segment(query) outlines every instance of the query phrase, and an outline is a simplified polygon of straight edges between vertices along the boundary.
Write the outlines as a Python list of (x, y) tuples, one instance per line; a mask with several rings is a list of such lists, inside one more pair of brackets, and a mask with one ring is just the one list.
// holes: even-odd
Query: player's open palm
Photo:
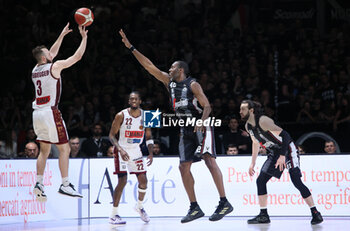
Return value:
[(85, 26), (79, 26), (78, 29), (79, 27), (79, 31), (82, 37), (83, 38), (87, 37), (88, 29), (87, 31)]
[(121, 34), (122, 40), (122, 41), (127, 48), (130, 48), (131, 47), (131, 43), (130, 43), (122, 29), (120, 29), (119, 32), (120, 36)]
[(71, 30), (73, 29), (69, 29), (69, 21), (62, 31), (61, 34), (64, 36), (73, 31)]

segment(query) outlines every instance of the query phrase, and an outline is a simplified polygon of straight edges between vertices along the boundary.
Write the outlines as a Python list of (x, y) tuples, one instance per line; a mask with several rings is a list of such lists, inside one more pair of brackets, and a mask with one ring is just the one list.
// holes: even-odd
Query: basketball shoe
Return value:
[(227, 201), (219, 201), (219, 205), (218, 205), (216, 210), (215, 211), (209, 218), (210, 221), (217, 221), (221, 219), (226, 215), (233, 211), (233, 208), (231, 204)]
[(141, 220), (147, 223), (151, 220), (150, 219), (148, 215), (144, 209), (145, 208), (138, 208), (137, 203), (134, 208), (136, 212), (138, 212), (140, 215)]
[(190, 207), (190, 208), (186, 216), (181, 219), (181, 223), (186, 223), (199, 218), (204, 216), (204, 214), (202, 210), (200, 209), (199, 205), (198, 205), (193, 208)]
[(64, 186), (62, 183), (61, 185), (58, 192), (65, 195), (73, 197), (77, 197), (82, 198), (84, 197), (76, 191), (74, 187), (70, 182), (68, 186)]
[(37, 182), (34, 188), (33, 192), (36, 197), (36, 200), (40, 202), (45, 202), (47, 201), (47, 197), (44, 191), (44, 185), (43, 185), (38, 182)]
[(322, 216), (320, 212), (316, 210), (316, 211), (312, 213), (312, 217), (311, 224), (313, 225), (318, 224), (322, 222), (323, 222), (323, 220)]
[(122, 218), (118, 215), (116, 215), (110, 218), (109, 219), (109, 223), (114, 225), (125, 224), (126, 224), (126, 221), (122, 220)]
[(253, 218), (248, 220), (247, 223), (250, 224), (257, 224), (270, 223), (269, 215), (267, 214), (260, 213), (260, 214)]

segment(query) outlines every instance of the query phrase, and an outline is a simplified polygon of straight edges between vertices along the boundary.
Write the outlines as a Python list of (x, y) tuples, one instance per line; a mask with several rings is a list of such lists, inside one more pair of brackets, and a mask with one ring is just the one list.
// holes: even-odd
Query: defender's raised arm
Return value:
[(122, 41), (127, 48), (128, 48), (143, 67), (152, 75), (157, 79), (162, 82), (166, 85), (170, 82), (170, 78), (169, 74), (160, 70), (146, 57), (141, 53), (130, 43), (122, 29), (119, 32), (122, 38)]

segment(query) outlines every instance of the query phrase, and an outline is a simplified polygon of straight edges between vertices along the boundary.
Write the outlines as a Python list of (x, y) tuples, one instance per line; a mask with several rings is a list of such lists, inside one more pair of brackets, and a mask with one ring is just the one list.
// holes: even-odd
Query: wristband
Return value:
[(154, 142), (151, 138), (150, 140), (146, 140), (146, 145), (148, 146), (150, 144), (154, 144)]
[(130, 48), (129, 48), (132, 53), (135, 49), (136, 49), (132, 44)]

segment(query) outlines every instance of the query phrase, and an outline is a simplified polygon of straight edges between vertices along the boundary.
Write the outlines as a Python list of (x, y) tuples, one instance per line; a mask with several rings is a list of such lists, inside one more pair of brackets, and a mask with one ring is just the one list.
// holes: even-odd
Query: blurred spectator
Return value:
[(266, 155), (267, 153), (267, 151), (264, 147), (260, 146), (259, 145), (259, 150), (258, 154), (261, 155)]
[(325, 144), (324, 151), (329, 154), (333, 154), (336, 153), (336, 147), (334, 142), (330, 140), (326, 141), (325, 140)]
[(228, 155), (236, 155), (240, 152), (239, 151), (237, 146), (233, 144), (229, 144), (227, 148), (226, 153)]
[(37, 138), (35, 133), (33, 129), (34, 128), (30, 128), (26, 130), (26, 132), (25, 139), (23, 140), (18, 139), (18, 154), (20, 155), (24, 155), (25, 148), (26, 144), (30, 142), (35, 142), (36, 144), (36, 138)]
[(297, 147), (299, 154), (305, 154), (306, 152), (305, 147), (302, 145), (298, 145)]
[(315, 122), (315, 120), (311, 114), (311, 108), (310, 103), (309, 101), (305, 101), (303, 107), (299, 112), (296, 121), (298, 123), (304, 123), (311, 122)]
[(340, 130), (338, 131), (345, 133), (346, 133), (349, 131), (350, 127), (350, 106), (348, 98), (342, 96), (341, 101), (335, 116), (333, 126), (334, 131)]
[(0, 141), (0, 153), (2, 153), (1, 157), (0, 158), (16, 158), (17, 156), (17, 147), (16, 134), (14, 130), (8, 129), (6, 131), (5, 129), (3, 140)]
[(0, 159), (8, 159), (12, 157), (10, 156), (2, 150), (6, 149), (4, 148), (5, 144), (5, 142), (0, 140)]
[(82, 130), (85, 132), (91, 130), (95, 123), (99, 122), (100, 120), (100, 116), (99, 112), (95, 110), (94, 105), (90, 102), (89, 101), (85, 103), (84, 115), (82, 123)]
[(103, 134), (102, 125), (98, 123), (97, 123), (93, 125), (92, 137), (86, 139), (82, 144), (81, 151), (89, 157), (100, 157), (107, 156), (107, 152), (108, 148), (112, 145), (108, 139), (102, 138), (102, 132)]
[(164, 154), (162, 152), (161, 148), (161, 144), (159, 140), (154, 140), (153, 149), (153, 155), (156, 156), (164, 156)]
[(229, 131), (223, 134), (223, 141), (224, 149), (227, 150), (229, 144), (233, 144), (233, 143), (237, 145), (239, 150), (239, 153), (249, 153), (250, 151), (250, 141), (249, 136), (247, 132), (240, 129), (239, 128), (238, 120), (234, 117), (229, 120), (228, 128), (229, 126)]
[(74, 113), (74, 107), (73, 105), (69, 105), (65, 111), (65, 117), (67, 130), (69, 135), (74, 136), (78, 136), (82, 135), (81, 127), (82, 121), (82, 120), (78, 113)]
[(82, 158), (86, 156), (81, 152), (80, 147), (80, 141), (79, 137), (75, 136), (74, 136), (69, 139), (70, 150), (71, 148), (70, 154), (70, 158)]
[[(155, 86), (161, 86), (155, 81), (139, 82), (139, 76), (144, 75), (143, 69), (136, 68), (133, 60), (123, 46), (115, 46), (113, 36), (108, 34), (115, 25), (122, 25), (127, 22), (133, 37), (143, 37), (137, 49), (153, 56), (159, 66), (169, 68), (167, 65), (174, 57), (188, 61), (192, 71), (191, 75), (199, 80), (209, 100), (213, 105), (213, 114), (218, 118), (238, 114), (237, 106), (247, 95), (260, 101), (264, 107), (266, 114), (276, 119), (280, 123), (295, 123), (299, 112), (299, 121), (306, 125), (318, 123), (322, 123), (322, 132), (328, 132), (333, 129), (340, 135), (336, 139), (345, 151), (350, 151), (350, 145), (344, 145), (349, 125), (348, 112), (339, 99), (345, 97), (349, 100), (350, 86), (349, 23), (338, 23), (321, 32), (316, 24), (311, 25), (300, 19), (297, 25), (294, 20), (283, 20), (271, 23), (266, 18), (250, 17), (243, 29), (232, 29), (230, 22), (236, 1), (208, 1), (176, 1), (168, 5), (163, 1), (123, 1), (118, 4), (95, 1), (94, 6), (99, 19), (94, 24), (94, 31), (91, 35), (89, 55), (82, 60), (79, 65), (64, 73), (68, 77), (61, 80), (64, 87), (61, 97), (62, 111), (69, 135), (87, 138), (89, 133), (92, 121), (102, 123), (108, 129), (115, 113), (124, 108), (126, 101), (122, 98), (130, 90), (140, 90), (153, 108), (158, 107), (165, 112), (170, 110), (165, 91), (154, 92)], [(71, 11), (72, 2), (67, 0), (57, 1), (31, 1), (2, 1), (2, 9), (15, 9), (4, 13), (5, 18), (9, 19), (0, 38), (0, 57), (4, 73), (11, 73), (12, 78), (1, 86), (3, 90), (0, 99), (0, 130), (14, 129), (18, 138), (17, 152), (24, 153), (24, 145), (28, 142), (21, 133), (30, 127), (31, 116), (32, 84), (29, 78), (19, 78), (26, 75), (31, 68), (29, 51), (37, 42), (49, 40), (54, 35), (48, 28), (48, 22), (58, 26), (63, 15)], [(292, 136), (315, 130), (314, 126), (291, 126), (290, 132)], [(250, 13), (259, 12), (265, 4), (256, 4), (257, 1), (243, 1)], [(275, 60), (279, 64), (278, 89), (275, 89)], [(186, 7), (188, 2), (196, 2), (196, 7), (192, 10)], [(70, 48), (61, 51), (63, 58), (71, 52)], [(78, 34), (75, 30), (72, 34), (77, 46)], [(112, 15), (116, 24), (106, 23)], [(137, 9), (143, 9), (140, 14), (130, 14)], [(16, 63), (22, 63), (23, 68), (16, 68)], [(16, 37), (16, 47), (10, 46)], [(93, 104), (93, 108), (88, 104), (86, 98)], [(278, 51), (278, 57), (274, 57), (274, 51)], [(96, 58), (103, 53), (102, 59)], [(176, 49), (182, 43), (182, 49)], [(260, 29), (256, 30), (257, 21)], [(12, 12), (11, 17), (5, 17)], [(163, 31), (158, 36), (157, 31)]]
[(34, 142), (28, 142), (25, 146), (25, 153), (24, 158), (36, 159), (37, 158), (39, 154), (39, 150), (38, 145)]
[(114, 146), (110, 146), (107, 151), (107, 157), (114, 157)]

